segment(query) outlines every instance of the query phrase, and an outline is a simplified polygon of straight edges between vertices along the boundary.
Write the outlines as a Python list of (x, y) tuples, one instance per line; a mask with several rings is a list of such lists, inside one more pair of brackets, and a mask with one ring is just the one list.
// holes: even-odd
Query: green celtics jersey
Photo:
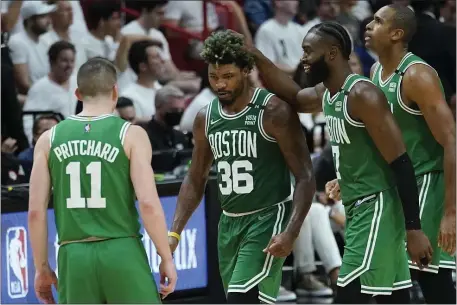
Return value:
[(130, 176), (130, 164), (123, 148), (123, 142), (130, 123), (112, 115), (105, 115), (91, 118), (71, 116), (51, 129), (50, 138), (51, 146), (49, 158), (49, 165), (53, 190), (53, 197), (56, 225), (60, 243), (64, 242), (81, 240), (89, 237), (114, 238), (133, 236), (139, 236), (139, 226), (138, 213), (135, 204), (135, 195)]
[(418, 176), (433, 171), (443, 171), (443, 164), (444, 152), (442, 147), (435, 139), (428, 126), (426, 121), (421, 112), (416, 104), (408, 106), (403, 102), (401, 92), (401, 84), (403, 76), (408, 68), (415, 64), (423, 64), (428, 66), (427, 63), (417, 56), (411, 53), (407, 53), (402, 60), (394, 73), (388, 77), (384, 82), (381, 77), (383, 69), (379, 62), (376, 64), (373, 76), (373, 82), (383, 91), (387, 98), (394, 116), (402, 132), (403, 138), (414, 167), (416, 176)]
[(348, 112), (348, 96), (351, 89), (357, 82), (364, 81), (370, 82), (369, 79), (359, 75), (351, 74), (346, 79), (340, 91), (331, 98), (330, 93), (327, 89), (323, 96), (323, 109), (329, 134), (335, 168), (341, 191), (342, 199), (344, 204), (349, 204), (355, 200), (387, 189), (394, 186), (392, 173), (387, 163), (382, 156), (365, 128), (364, 124), (351, 118)]
[(225, 113), (217, 98), (207, 106), (205, 131), (214, 156), (217, 168), (217, 176), (219, 192), (219, 199), (223, 210), (233, 213), (241, 213), (253, 211), (270, 206), (288, 199), (291, 193), (290, 171), (276, 141), (266, 133), (263, 127), (263, 119), (264, 107), (273, 95), (265, 90), (256, 88), (250, 102), (246, 108), (239, 113), (231, 115)]

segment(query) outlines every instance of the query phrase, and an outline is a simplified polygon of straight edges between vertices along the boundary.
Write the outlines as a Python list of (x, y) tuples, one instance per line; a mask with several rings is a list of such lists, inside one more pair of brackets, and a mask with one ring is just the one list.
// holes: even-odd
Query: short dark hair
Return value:
[(78, 89), (83, 96), (94, 97), (100, 94), (105, 94), (110, 93), (117, 81), (117, 70), (115, 66), (107, 59), (102, 57), (95, 57), (90, 59), (80, 67), (77, 76), (77, 81)]
[(135, 0), (131, 1), (128, 1), (130, 9), (131, 8), (137, 10), (141, 12), (143, 9), (149, 12), (155, 9), (155, 8), (164, 6), (168, 4), (169, 0), (146, 0), (148, 1), (142, 0)]
[(92, 0), (88, 1), (86, 9), (84, 13), (87, 26), (89, 30), (93, 30), (97, 28), (101, 20), (107, 20), (112, 17), (113, 14), (117, 12), (120, 14), (121, 10), (121, 2), (118, 0)]
[(51, 45), (48, 51), (48, 56), (50, 63), (54, 63), (57, 59), (60, 53), (61, 52), (65, 50), (69, 49), (73, 51), (73, 53), (76, 53), (75, 46), (71, 43), (63, 40), (55, 42)]
[(119, 97), (115, 108), (120, 109), (131, 106), (133, 107), (134, 106), (133, 102), (130, 98), (124, 97)]
[(229, 30), (225, 30), (223, 31), (218, 31), (214, 33), (205, 40), (202, 53), (201, 54), (202, 58), (209, 64), (233, 64), (242, 69), (247, 68), (251, 71), (254, 66), (254, 57), (246, 50), (243, 47), (244, 42), (242, 37)]
[(48, 120), (53, 120), (57, 122), (57, 123), (60, 121), (56, 116), (52, 115), (42, 115), (35, 119), (34, 123), (33, 124), (32, 131), (33, 135), (37, 134), (38, 132), (39, 125), (41, 121)]
[(139, 74), (139, 64), (147, 62), (147, 58), (146, 49), (152, 46), (155, 46), (161, 48), (163, 47), (161, 42), (156, 41), (152, 40), (140, 40), (142, 41), (137, 41), (132, 44), (129, 50), (128, 55), (128, 60), (129, 64), (133, 71), (137, 74)]
[(327, 21), (318, 24), (311, 28), (309, 32), (315, 32), (320, 35), (324, 35), (331, 38), (337, 42), (339, 48), (342, 53), (343, 57), (348, 60), (352, 51), (352, 42), (349, 34), (343, 26), (338, 23), (334, 22)]
[(415, 14), (411, 9), (405, 6), (398, 4), (392, 4), (388, 6), (388, 7), (394, 10), (394, 15), (392, 19), (392, 28), (396, 29), (400, 29), (404, 31), (404, 35), (403, 42), (407, 44), (410, 42), (416, 31), (417, 25)]

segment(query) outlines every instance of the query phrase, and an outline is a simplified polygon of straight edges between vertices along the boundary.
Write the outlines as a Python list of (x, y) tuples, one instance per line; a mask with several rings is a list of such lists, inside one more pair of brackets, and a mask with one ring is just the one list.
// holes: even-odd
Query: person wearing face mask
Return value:
[(156, 113), (149, 122), (143, 125), (148, 134), (150, 141), (155, 152), (152, 159), (152, 166), (155, 172), (165, 172), (170, 171), (183, 163), (185, 157), (179, 152), (191, 148), (189, 141), (184, 133), (174, 128), (175, 126), (179, 125), (185, 106), (184, 93), (178, 88), (172, 85), (168, 85), (158, 90), (155, 97), (155, 101)]

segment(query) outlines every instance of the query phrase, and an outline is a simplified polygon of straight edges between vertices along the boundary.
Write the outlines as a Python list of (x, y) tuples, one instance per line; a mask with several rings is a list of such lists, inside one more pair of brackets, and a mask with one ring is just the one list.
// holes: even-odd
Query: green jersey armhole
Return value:
[[(268, 135), (264, 129), (263, 124), (263, 115), (265, 111), (265, 108), (263, 109), (261, 109), (259, 113), (258, 125), (261, 136), (267, 141), (276, 143), (278, 141), (272, 137)], [(269, 93), (265, 96), (264, 100), (261, 105), (265, 107), (266, 107), (267, 104), (271, 98), (272, 97), (275, 95), (271, 93)]]

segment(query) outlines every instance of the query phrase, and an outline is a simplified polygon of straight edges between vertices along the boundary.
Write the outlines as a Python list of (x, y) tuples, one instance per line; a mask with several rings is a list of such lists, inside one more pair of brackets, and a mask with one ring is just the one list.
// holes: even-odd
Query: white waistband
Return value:
[(241, 213), (234, 213), (228, 212), (224, 210), (223, 209), (223, 214), (227, 216), (234, 217), (239, 217), (253, 214), (263, 210), (267, 208), (266, 207), (264, 208), (252, 211)]

